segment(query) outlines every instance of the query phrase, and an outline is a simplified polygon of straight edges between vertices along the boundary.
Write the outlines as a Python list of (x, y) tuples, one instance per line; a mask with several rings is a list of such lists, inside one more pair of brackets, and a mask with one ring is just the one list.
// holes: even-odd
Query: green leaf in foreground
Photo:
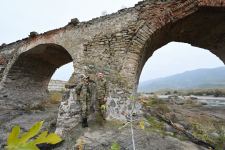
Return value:
[[(36, 123), (28, 130), (30, 131), (23, 133), (20, 137), (20, 127), (18, 126), (13, 127), (12, 131), (11, 132), (8, 137), (6, 149), (9, 150), (39, 150), (39, 148), (35, 145), (40, 144), (46, 143), (51, 144), (55, 144), (61, 142), (62, 140), (57, 134), (53, 133), (48, 134), (48, 131), (45, 131), (41, 133), (38, 135), (43, 124), (43, 121), (41, 121)], [(37, 136), (37, 138), (33, 139), (32, 138), (34, 137)]]
[(25, 143), (31, 138), (38, 134), (43, 124), (43, 121), (41, 121), (36, 123), (28, 130), (30, 131), (23, 133), (25, 134), (22, 134), (20, 139), (20, 143)]
[(18, 126), (14, 126), (11, 132), (8, 137), (7, 144), (7, 145), (11, 145), (12, 146), (17, 145), (18, 141), (18, 137), (20, 132), (20, 127)]

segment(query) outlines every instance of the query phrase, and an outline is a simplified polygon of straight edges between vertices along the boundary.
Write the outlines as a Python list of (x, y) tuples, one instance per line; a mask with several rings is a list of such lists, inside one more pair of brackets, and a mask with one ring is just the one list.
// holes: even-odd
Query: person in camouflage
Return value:
[(96, 104), (97, 102), (96, 107), (96, 109), (100, 115), (103, 119), (104, 121), (106, 118), (106, 101), (107, 101), (106, 99), (108, 91), (108, 88), (106, 80), (104, 78), (104, 74), (100, 72), (100, 73), (97, 74), (96, 87), (96, 101), (97, 99)]
[(89, 77), (87, 77), (84, 75), (82, 75), (81, 78), (81, 82), (77, 85), (75, 90), (77, 95), (77, 99), (80, 104), (81, 108), (81, 112), (82, 126), (83, 128), (88, 127), (87, 119), (89, 114), (90, 108), (91, 98), (91, 94), (89, 81)]

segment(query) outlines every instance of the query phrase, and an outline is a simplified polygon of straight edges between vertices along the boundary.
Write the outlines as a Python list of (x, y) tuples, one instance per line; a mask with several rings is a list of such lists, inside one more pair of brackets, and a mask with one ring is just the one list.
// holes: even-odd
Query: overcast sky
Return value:
[[(77, 18), (81, 21), (86, 21), (99, 16), (105, 11), (109, 14), (122, 8), (134, 6), (139, 0), (1, 0), (0, 19), (0, 43), (8, 43), (27, 37), (32, 30), (40, 33), (64, 26), (73, 18)], [(155, 78), (162, 77), (178, 73), (199, 68), (209, 68), (222, 66), (223, 64), (217, 57), (209, 52), (209, 51), (193, 47), (187, 44), (176, 43), (172, 42), (156, 51), (153, 55), (147, 62), (144, 67), (140, 80), (143, 81)], [(62, 67), (54, 74), (53, 79), (69, 80), (68, 79), (73, 70), (71, 63)]]

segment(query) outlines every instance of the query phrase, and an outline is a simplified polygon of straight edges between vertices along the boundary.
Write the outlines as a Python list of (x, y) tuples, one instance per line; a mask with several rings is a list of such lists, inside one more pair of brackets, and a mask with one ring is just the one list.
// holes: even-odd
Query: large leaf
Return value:
[(19, 139), (20, 127), (18, 126), (13, 127), (12, 131), (9, 135), (8, 137), (6, 149), (9, 150), (39, 150), (39, 148), (35, 145), (44, 143), (55, 144), (63, 140), (57, 135), (58, 134), (52, 133), (48, 135), (48, 131), (45, 131), (38, 135), (36, 139), (32, 140), (31, 138), (37, 135), (41, 128), (43, 124), (43, 121), (42, 121), (34, 124), (29, 131), (25, 133)]
[(43, 121), (42, 121), (35, 123), (30, 129), (29, 131), (25, 133), (21, 136), (20, 143), (26, 143), (28, 140), (36, 135), (37, 135), (41, 128), (43, 124)]
[(14, 126), (11, 132), (8, 137), (7, 141), (7, 145), (11, 145), (12, 146), (17, 144), (18, 142), (18, 138), (20, 131), (20, 127), (19, 126), (15, 126), (15, 128)]
[(47, 138), (46, 143), (55, 144), (61, 142), (62, 140), (57, 134), (53, 133), (52, 133), (48, 135)]
[(41, 150), (32, 142), (28, 142), (30, 143), (20, 144), (22, 143), (17, 143), (17, 145), (10, 145), (5, 148), (8, 150)]
[(37, 137), (38, 138), (33, 141), (35, 144), (40, 144), (44, 143), (55, 144), (61, 142), (62, 140), (57, 134), (53, 133), (49, 134), (48, 136), (47, 133), (49, 132), (46, 131), (44, 132), (43, 132)]
[(33, 142), (36, 144), (38, 144), (45, 143), (47, 134), (48, 134), (48, 131), (45, 131), (41, 133)]
[(15, 149), (12, 150), (40, 150), (36, 145), (31, 142), (32, 143), (27, 143), (23, 145), (20, 145)]

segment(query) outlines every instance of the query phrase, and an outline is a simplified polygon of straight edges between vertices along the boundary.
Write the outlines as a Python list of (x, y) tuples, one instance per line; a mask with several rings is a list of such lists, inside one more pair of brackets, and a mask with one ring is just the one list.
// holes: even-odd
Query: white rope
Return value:
[(131, 118), (131, 130), (132, 138), (133, 150), (136, 150), (135, 146), (134, 135), (132, 123), (133, 119), (132, 121), (132, 115)]
[(135, 104), (135, 100), (133, 98), (132, 102), (133, 100), (132, 110), (130, 116), (131, 114), (131, 128), (132, 140), (133, 150), (136, 150), (135, 145), (134, 135), (133, 126), (133, 112)]

